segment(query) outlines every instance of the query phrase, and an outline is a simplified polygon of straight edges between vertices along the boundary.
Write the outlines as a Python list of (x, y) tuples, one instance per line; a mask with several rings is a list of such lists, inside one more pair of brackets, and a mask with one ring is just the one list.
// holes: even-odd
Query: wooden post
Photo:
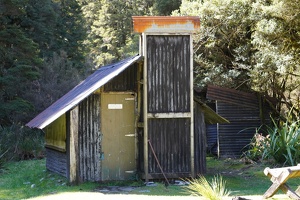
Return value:
[(78, 161), (78, 106), (71, 110), (68, 114), (67, 118), (68, 124), (67, 136), (68, 134), (67, 141), (67, 156), (68, 160), (67, 167), (67, 177), (70, 184), (77, 184), (79, 183), (79, 179), (78, 166), (79, 168)]
[(147, 55), (146, 48), (146, 35), (144, 32), (142, 35), (143, 42), (141, 43), (145, 44), (142, 46), (143, 48), (144, 63), (143, 76), (143, 99), (144, 105), (143, 103), (144, 125), (144, 167), (145, 179), (147, 183), (149, 181), (148, 172), (149, 168), (148, 167), (148, 118), (147, 116), (148, 112), (147, 107), (148, 107), (147, 82), (147, 58), (146, 53)]
[(190, 151), (191, 157), (191, 175), (194, 179), (195, 175), (195, 154), (194, 139), (195, 141), (194, 134), (194, 100), (193, 96), (194, 92), (193, 81), (194, 81), (193, 76), (193, 44), (192, 35), (190, 35), (190, 116), (190, 131), (191, 153)]

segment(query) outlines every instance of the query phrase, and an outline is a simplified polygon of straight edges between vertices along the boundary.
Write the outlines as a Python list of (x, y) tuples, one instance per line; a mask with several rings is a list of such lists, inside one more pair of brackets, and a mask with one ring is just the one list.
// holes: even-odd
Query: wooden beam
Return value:
[(70, 184), (77, 184), (79, 183), (78, 164), (78, 107), (77, 105), (74, 109), (69, 112), (69, 117), (68, 144), (68, 171), (67, 176), (68, 174), (68, 180)]
[(190, 151), (191, 157), (191, 174), (194, 179), (196, 175), (195, 172), (195, 156), (194, 137), (194, 97), (193, 99), (194, 95), (193, 80), (194, 82), (193, 75), (193, 42), (192, 35), (190, 35), (190, 110), (191, 114), (190, 119), (190, 141), (191, 153)]
[(144, 57), (143, 79), (143, 102), (144, 102), (143, 106), (144, 120), (144, 153), (144, 167), (145, 181), (147, 182), (149, 181), (148, 172), (149, 168), (148, 170), (148, 121), (147, 112), (148, 103), (147, 81), (147, 63), (146, 40), (146, 35), (144, 32), (142, 35), (142, 40), (143, 45), (142, 45)]
[(192, 116), (190, 112), (185, 112), (183, 113), (148, 113), (147, 116), (149, 118), (190, 118)]

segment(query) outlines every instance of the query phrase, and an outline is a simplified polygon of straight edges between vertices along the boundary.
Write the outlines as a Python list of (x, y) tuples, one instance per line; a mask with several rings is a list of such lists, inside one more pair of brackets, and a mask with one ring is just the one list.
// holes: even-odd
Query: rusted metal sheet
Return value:
[(190, 112), (190, 78), (190, 36), (147, 36), (147, 58), (148, 70), (147, 74), (148, 86), (148, 113), (186, 112)]
[[(150, 141), (166, 176), (169, 178), (173, 178), (184, 177), (190, 176), (191, 169), (190, 150), (190, 119), (150, 119), (148, 123), (149, 123), (149, 128), (148, 132)], [(153, 178), (162, 178), (162, 174), (160, 168), (159, 168), (152, 152), (150, 151), (148, 152), (149, 164), (149, 175)]]
[(75, 106), (95, 91), (99, 88), (118, 75), (134, 63), (139, 61), (143, 56), (137, 55), (130, 58), (121, 61), (117, 63), (111, 64), (100, 68), (78, 85), (46, 109), (28, 123), (25, 125), (32, 128), (37, 128), (42, 129), (51, 123), (63, 114)]
[(134, 32), (138, 33), (153, 32), (158, 32), (162, 33), (163, 32), (171, 33), (178, 32), (182, 32), (186, 33), (193, 32), (200, 27), (200, 21), (199, 17), (187, 16), (133, 16), (133, 22)]
[(91, 95), (79, 104), (79, 126), (78, 131), (79, 165), (78, 170), (79, 168), (79, 177), (81, 181), (100, 181), (101, 177), (100, 176), (101, 168), (100, 164), (101, 148), (100, 143), (101, 143), (100, 120), (100, 95), (98, 94)]

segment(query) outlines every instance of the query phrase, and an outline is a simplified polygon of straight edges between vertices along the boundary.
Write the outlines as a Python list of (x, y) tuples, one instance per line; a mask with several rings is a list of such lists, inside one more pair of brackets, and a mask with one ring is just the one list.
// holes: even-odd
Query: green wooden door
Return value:
[(135, 99), (133, 94), (117, 93), (101, 93), (101, 106), (102, 110), (101, 117), (102, 135), (103, 133), (102, 144), (102, 180), (125, 180), (129, 179), (133, 176), (136, 170), (135, 151), (136, 147), (135, 136), (135, 117), (134, 113), (135, 109)]

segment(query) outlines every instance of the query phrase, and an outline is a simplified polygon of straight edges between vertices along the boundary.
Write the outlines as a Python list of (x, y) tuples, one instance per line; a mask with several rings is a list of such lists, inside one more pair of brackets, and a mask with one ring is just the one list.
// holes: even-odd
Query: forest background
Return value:
[(24, 158), (33, 156), (29, 149), (42, 147), (43, 143), (39, 132), (28, 129), (23, 125), (51, 104), (99, 67), (138, 53), (138, 36), (132, 32), (132, 16), (143, 15), (168, 15), (199, 16), (201, 24), (200, 30), (194, 34), (194, 58), (195, 86), (204, 89), (208, 83), (250, 92), (260, 92), (261, 96), (268, 96), (276, 100), (272, 110), (282, 119), (299, 120), (300, 98), (300, 0), (42, 0), (0, 0), (0, 142), (0, 160), (4, 157), (11, 157)]

